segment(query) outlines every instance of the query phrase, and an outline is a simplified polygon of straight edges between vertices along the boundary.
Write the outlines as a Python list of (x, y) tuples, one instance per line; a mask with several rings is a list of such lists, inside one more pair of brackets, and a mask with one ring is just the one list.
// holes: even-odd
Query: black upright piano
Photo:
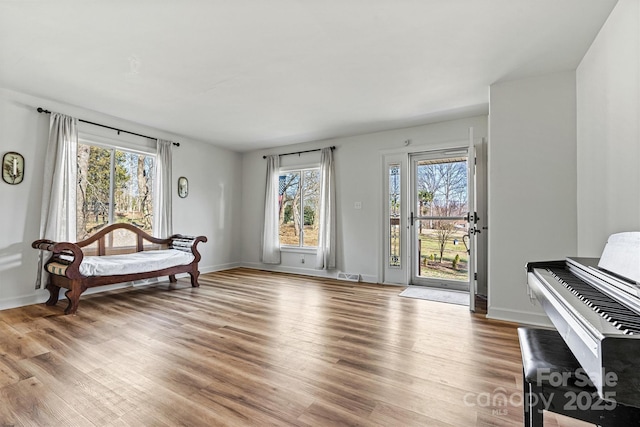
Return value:
[[(569, 258), (561, 261), (531, 262), (527, 264), (527, 281), (531, 296), (540, 303), (553, 324), (592, 382), (601, 398), (613, 395), (619, 404), (640, 408), (640, 232), (628, 232), (611, 235), (600, 258)], [(610, 381), (613, 374), (616, 380)]]

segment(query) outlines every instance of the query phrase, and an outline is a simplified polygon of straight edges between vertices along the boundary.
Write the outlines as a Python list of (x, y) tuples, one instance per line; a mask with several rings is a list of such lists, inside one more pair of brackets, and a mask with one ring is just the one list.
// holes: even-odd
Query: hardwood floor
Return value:
[[(213, 426), (217, 425), (378, 426), (522, 426), (521, 363), (515, 325), (470, 314), (467, 307), (399, 297), (402, 288), (336, 281), (242, 269), (200, 275), (200, 288), (192, 288), (185, 279), (170, 291), (167, 284), (82, 297), (77, 316), (63, 316), (64, 302), (55, 307), (36, 305), (0, 312), (0, 426)], [(547, 413), (546, 426), (580, 426), (585, 424)]]

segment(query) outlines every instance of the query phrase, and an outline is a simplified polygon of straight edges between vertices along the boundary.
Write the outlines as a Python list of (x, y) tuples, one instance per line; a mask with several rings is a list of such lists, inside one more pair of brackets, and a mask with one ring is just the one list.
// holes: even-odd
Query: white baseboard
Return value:
[(217, 265), (202, 267), (199, 268), (201, 274), (219, 271), (227, 270), (240, 267), (243, 265), (239, 262), (233, 262), (231, 263), (219, 264)]
[(489, 306), (488, 308), (486, 317), (491, 319), (507, 321), (526, 325), (546, 327), (553, 327), (553, 326), (547, 315), (533, 312), (526, 312), (503, 308), (497, 308)]
[(0, 300), (0, 310), (4, 310), (9, 309), (30, 305), (43, 303), (48, 300), (49, 296), (49, 292), (45, 290), (34, 290), (34, 294), (19, 297), (9, 298), (4, 299)]
[(362, 275), (361, 273), (360, 277), (362, 282), (374, 284), (378, 284), (378, 280), (377, 276), (371, 275)]
[(337, 274), (337, 270), (336, 272), (324, 270), (319, 270), (307, 268), (292, 267), (277, 265), (273, 265), (251, 262), (241, 262), (241, 267), (253, 269), (269, 271), (296, 274), (316, 277), (331, 278), (336, 278)]
[[(273, 265), (251, 262), (244, 262), (240, 265), (246, 268), (262, 270), (275, 272), (279, 272), (326, 278), (337, 279), (338, 270), (322, 270), (307, 268), (294, 267), (278, 265)], [(360, 274), (361, 282), (370, 283), (377, 283), (377, 277), (370, 275), (364, 275)]]

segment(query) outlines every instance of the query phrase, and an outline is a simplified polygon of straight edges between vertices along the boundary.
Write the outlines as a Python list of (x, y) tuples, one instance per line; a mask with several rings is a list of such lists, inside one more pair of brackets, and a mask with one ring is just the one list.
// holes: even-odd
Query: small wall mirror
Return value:
[(180, 177), (178, 180), (178, 193), (179, 197), (184, 198), (188, 197), (188, 181), (186, 177)]

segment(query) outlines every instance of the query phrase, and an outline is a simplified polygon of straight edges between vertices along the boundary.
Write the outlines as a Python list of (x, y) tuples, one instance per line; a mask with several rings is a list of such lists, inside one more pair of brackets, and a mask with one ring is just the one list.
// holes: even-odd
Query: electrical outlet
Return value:
[(354, 209), (362, 209), (362, 202), (358, 201), (356, 202), (354, 202)]

